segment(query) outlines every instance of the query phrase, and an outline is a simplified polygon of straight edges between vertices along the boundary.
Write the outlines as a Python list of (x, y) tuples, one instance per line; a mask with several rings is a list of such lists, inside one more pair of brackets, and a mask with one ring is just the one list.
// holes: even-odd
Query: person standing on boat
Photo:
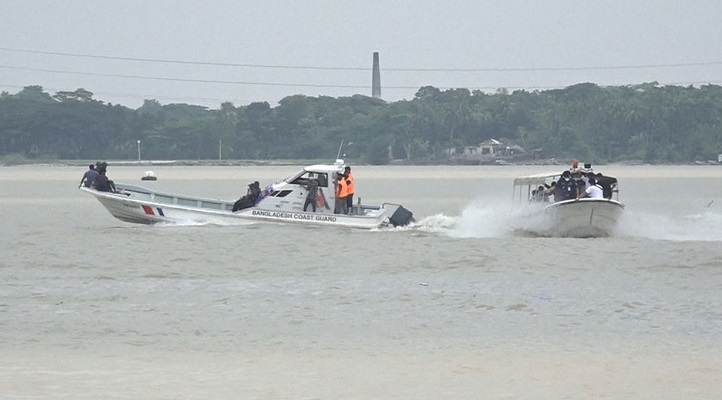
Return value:
[(313, 177), (309, 177), (306, 185), (307, 193), (303, 209), (304, 212), (307, 211), (307, 206), (312, 205), (313, 212), (316, 212), (316, 206), (318, 190), (318, 180)]
[(585, 173), (584, 173), (580, 170), (575, 170), (572, 174), (572, 179), (575, 183), (580, 194), (584, 192), (586, 190), (588, 183), (588, 181)]
[(96, 171), (95, 166), (94, 164), (90, 164), (88, 170), (86, 171), (81, 179), (79, 187), (84, 185), (87, 189), (88, 188), (92, 187), (95, 181), (99, 174), (97, 170)]
[(344, 170), (344, 175), (346, 183), (347, 188), (346, 205), (347, 209), (347, 213), (352, 212), (353, 208), (353, 198), (355, 191), (355, 185), (354, 178), (350, 166), (346, 166)]
[(575, 180), (571, 179), (571, 174), (569, 170), (565, 170), (562, 174), (561, 178), (557, 182), (555, 186), (554, 193), (555, 202), (556, 201), (572, 200), (577, 198), (578, 194), (578, 188), (576, 184)]
[(347, 186), (346, 181), (344, 175), (340, 172), (338, 172), (337, 177), (336, 189), (335, 212), (337, 214), (347, 214), (347, 205), (346, 201), (347, 191)]

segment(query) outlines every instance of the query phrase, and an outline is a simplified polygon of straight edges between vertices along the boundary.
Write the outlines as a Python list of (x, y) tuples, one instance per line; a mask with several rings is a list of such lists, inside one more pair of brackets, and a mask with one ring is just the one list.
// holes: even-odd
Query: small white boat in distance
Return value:
[[(343, 160), (338, 160), (333, 164), (311, 165), (303, 168), (284, 180), (268, 185), (253, 206), (233, 212), (235, 200), (224, 200), (168, 193), (129, 184), (115, 183), (116, 192), (103, 192), (84, 187), (80, 189), (91, 194), (116, 218), (126, 222), (143, 224), (166, 223), (231, 223), (239, 220), (349, 227), (369, 229), (390, 226), (404, 226), (414, 222), (413, 214), (399, 204), (363, 205), (359, 200), (348, 214), (334, 213), (336, 175), (344, 170)], [(318, 183), (318, 199), (316, 211), (304, 211), (310, 179)]]
[[(618, 201), (618, 183), (616, 178), (599, 174), (594, 174), (590, 165), (586, 164), (584, 169), (572, 168), (569, 172), (577, 172), (594, 176), (603, 192), (604, 198), (576, 198), (554, 201), (550, 189), (561, 178), (563, 171), (555, 173), (540, 174), (521, 177), (514, 179), (514, 196), (515, 202), (524, 204), (527, 209), (518, 227), (523, 230), (540, 236), (557, 237), (577, 237), (581, 238), (598, 237), (604, 237), (612, 235), (623, 212), (625, 206)], [(544, 195), (533, 196), (540, 187), (545, 191)]]
[(146, 181), (153, 181), (157, 180), (157, 176), (155, 175), (153, 171), (146, 171), (142, 177), (141, 180)]

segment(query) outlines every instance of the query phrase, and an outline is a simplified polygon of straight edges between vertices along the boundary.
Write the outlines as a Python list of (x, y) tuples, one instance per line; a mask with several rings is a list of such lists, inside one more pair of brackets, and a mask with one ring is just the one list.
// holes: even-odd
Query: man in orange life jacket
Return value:
[(336, 191), (335, 212), (337, 214), (341, 213), (346, 215), (347, 209), (346, 197), (347, 195), (347, 184), (345, 178), (343, 174), (339, 172), (337, 175)]
[(349, 166), (346, 166), (344, 170), (344, 174), (347, 191), (346, 201), (347, 213), (351, 213), (353, 210), (353, 198), (355, 191), (355, 184), (353, 175)]

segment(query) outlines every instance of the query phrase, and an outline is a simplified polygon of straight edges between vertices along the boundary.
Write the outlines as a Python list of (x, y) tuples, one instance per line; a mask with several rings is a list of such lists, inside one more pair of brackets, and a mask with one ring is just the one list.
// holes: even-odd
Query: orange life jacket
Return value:
[(337, 183), (337, 198), (345, 198), (348, 194), (347, 186), (344, 178), (340, 178)]
[(355, 189), (354, 178), (351, 172), (349, 171), (347, 178), (346, 176), (347, 191), (348, 195), (352, 195), (355, 193)]

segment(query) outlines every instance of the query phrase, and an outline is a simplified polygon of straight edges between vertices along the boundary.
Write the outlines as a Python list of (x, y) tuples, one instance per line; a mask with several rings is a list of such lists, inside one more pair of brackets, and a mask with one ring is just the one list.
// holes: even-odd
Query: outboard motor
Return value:
[(395, 227), (401, 226), (405, 226), (416, 221), (413, 217), (413, 213), (402, 206), (399, 206), (389, 219), (390, 224)]

